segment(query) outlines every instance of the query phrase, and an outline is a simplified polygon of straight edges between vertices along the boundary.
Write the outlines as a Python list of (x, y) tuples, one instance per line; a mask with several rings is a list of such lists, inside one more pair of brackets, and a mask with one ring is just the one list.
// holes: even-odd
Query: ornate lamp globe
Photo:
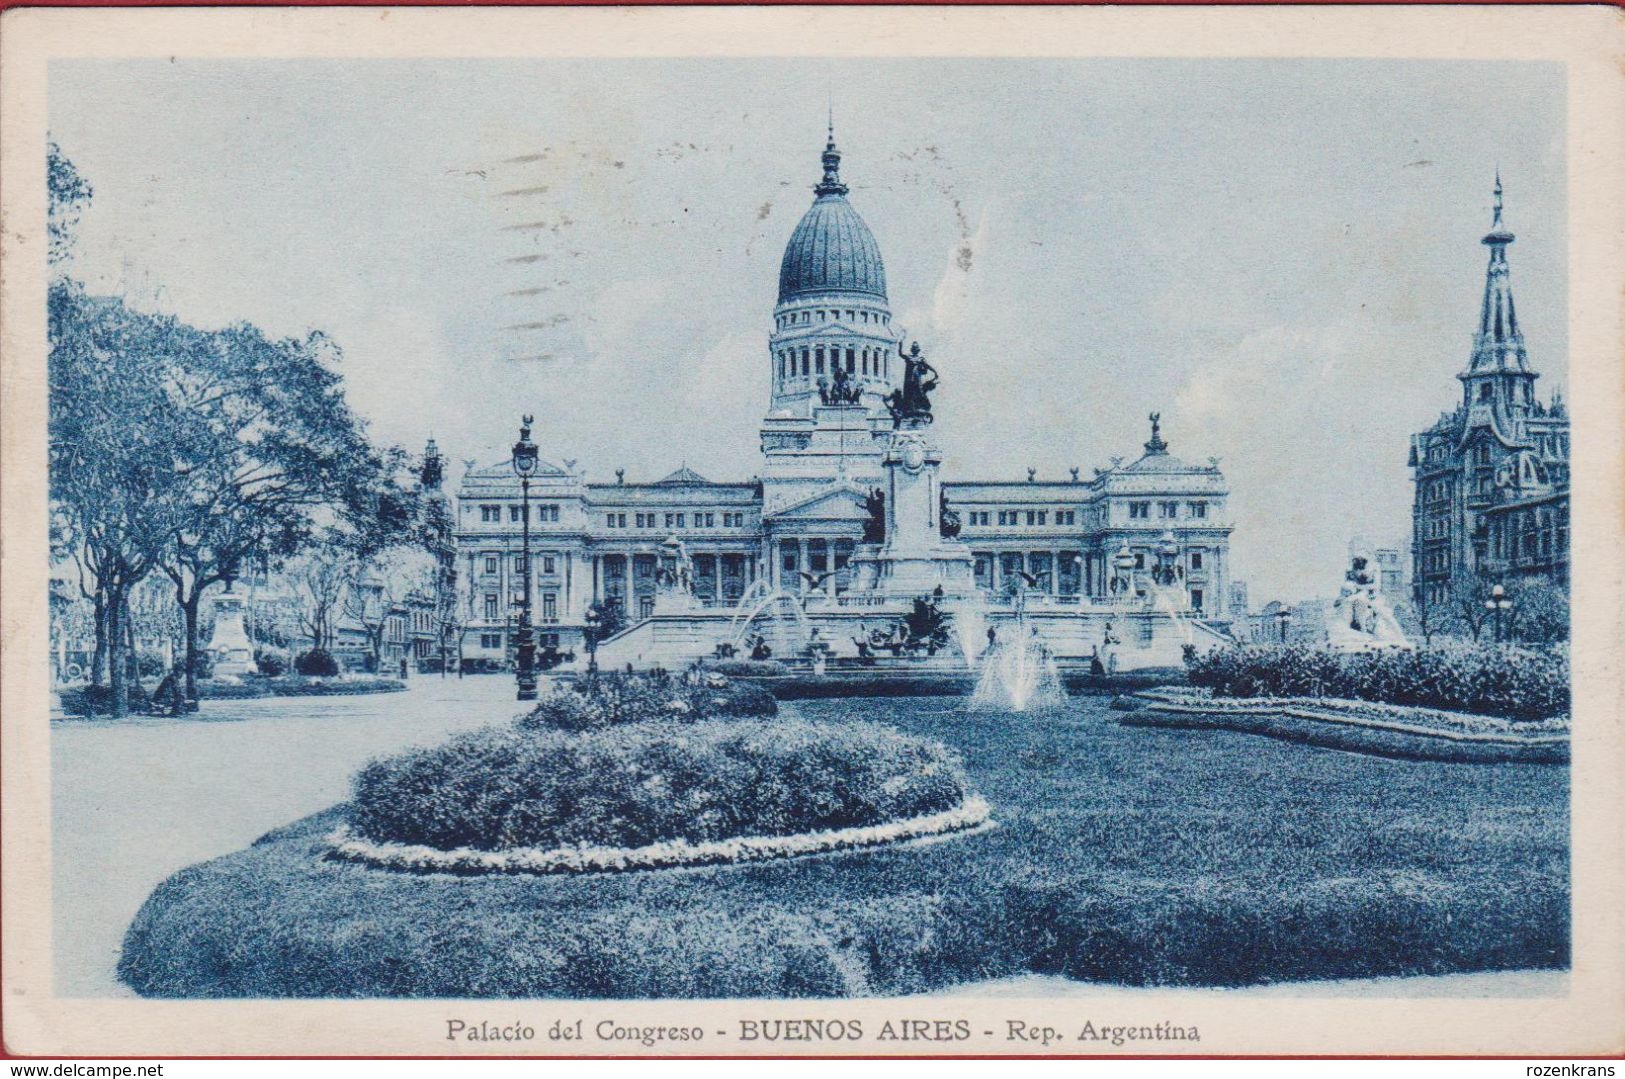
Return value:
[(512, 446), (512, 468), (516, 475), (522, 478), (528, 478), (536, 473), (539, 463), (539, 454), (537, 446), (530, 440), (530, 433), (533, 422), (533, 415), (527, 414), (523, 416), (519, 440)]

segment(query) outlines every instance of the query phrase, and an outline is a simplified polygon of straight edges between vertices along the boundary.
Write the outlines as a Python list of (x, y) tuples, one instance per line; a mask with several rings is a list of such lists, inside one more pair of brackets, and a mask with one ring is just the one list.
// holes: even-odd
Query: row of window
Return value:
[[(544, 575), (557, 574), (557, 555), (550, 553), (544, 553), (539, 556), (540, 573)], [(488, 575), (493, 575), (499, 572), (499, 555), (488, 551), (484, 556), (484, 572)], [(513, 573), (522, 575), (524, 571), (524, 553), (513, 554)]]
[(1449, 477), (1433, 479), (1423, 485), (1423, 502), (1433, 503), (1447, 501), (1451, 496), (1452, 483)]
[[(534, 512), (532, 519), (539, 523), (557, 523), (560, 519), (560, 508), (558, 504), (538, 503), (530, 507)], [(481, 523), (500, 523), (502, 519), (502, 504), (482, 504), (480, 507)], [(508, 505), (508, 519), (510, 523), (519, 523), (525, 519), (524, 505)]]
[(1424, 524), (1424, 539), (1439, 539), (1448, 538), (1451, 532), (1450, 521), (1447, 517), (1433, 517), (1426, 520)]
[(1448, 548), (1438, 548), (1422, 552), (1422, 572), (1432, 574), (1444, 574), (1450, 572), (1451, 562), (1451, 554)]
[[(701, 529), (717, 528), (718, 514), (712, 512), (695, 512), (636, 513), (632, 515), (633, 527), (640, 529), (684, 529), (690, 527)], [(721, 516), (723, 528), (744, 528), (746, 523), (746, 513), (741, 512), (723, 512)], [(605, 513), (605, 526), (612, 529), (624, 529), (628, 527), (628, 514), (621, 512)]]
[[(1160, 500), (1155, 503), (1160, 519), (1177, 519), (1180, 515), (1180, 503), (1176, 500)], [(1150, 519), (1153, 502), (1149, 501), (1133, 501), (1128, 504), (1130, 519)], [(1194, 519), (1206, 519), (1208, 515), (1208, 504), (1204, 501), (1192, 501), (1187, 504), (1187, 517)]]
[[(815, 320), (820, 323), (832, 321), (840, 323), (842, 311), (838, 309), (832, 310), (806, 310), (782, 314), (775, 319), (778, 329), (786, 329), (795, 325), (809, 325)], [(872, 324), (889, 326), (889, 315), (857, 309), (844, 309), (845, 321), (852, 325)]]
[(1561, 556), (1567, 553), (1569, 545), (1569, 520), (1567, 506), (1539, 507), (1515, 512), (1504, 518), (1492, 532), (1494, 555), (1497, 559), (1549, 559), (1555, 554)]
[[(779, 380), (784, 381), (797, 377), (808, 378), (826, 375), (826, 357), (828, 364), (828, 374), (833, 375), (842, 364), (842, 351), (839, 347), (811, 347), (782, 349), (777, 352)], [(848, 346), (844, 351), (844, 365), (847, 375), (867, 377), (889, 377), (889, 350), (864, 348), (860, 350)]]
[[(540, 597), (540, 621), (544, 624), (558, 623), (558, 594), (554, 592), (543, 592)], [(488, 621), (494, 621), (503, 617), (500, 606), (500, 594), (487, 592), (484, 596), (484, 618)], [(511, 604), (516, 610), (523, 601), (522, 593), (512, 597)]]

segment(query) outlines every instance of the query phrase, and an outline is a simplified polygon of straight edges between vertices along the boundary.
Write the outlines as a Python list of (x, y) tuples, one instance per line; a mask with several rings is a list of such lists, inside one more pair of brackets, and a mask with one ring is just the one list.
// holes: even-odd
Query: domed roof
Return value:
[(837, 291), (865, 293), (886, 300), (885, 270), (879, 248), (871, 231), (846, 198), (847, 188), (838, 177), (840, 156), (831, 137), (823, 154), (824, 178), (815, 188), (817, 197), (790, 237), (781, 264), (778, 297), (780, 303), (810, 294)]

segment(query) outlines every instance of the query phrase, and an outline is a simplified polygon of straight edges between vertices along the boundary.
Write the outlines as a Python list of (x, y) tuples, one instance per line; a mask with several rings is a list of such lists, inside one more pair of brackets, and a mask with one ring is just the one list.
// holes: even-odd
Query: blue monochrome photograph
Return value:
[[(1155, 989), (1208, 998), (1565, 998), (1570, 982), (1570, 113), (1562, 64), (1512, 60), (857, 57), (227, 58), (53, 59), (45, 161), (48, 390), (51, 977), (60, 998), (449, 1000), (534, 1002), (909, 1000), (923, 1022), (933, 1002), (999, 997), (1118, 1002)], [(1207, 1027), (1177, 1015), (1096, 1041), (1079, 1013), (1062, 1051), (1204, 1052)], [(701, 1032), (735, 1051), (784, 1052), (784, 1029), (741, 1014)], [(906, 1028), (966, 1052), (1007, 1048), (1004, 1020)], [(423, 1043), (437, 1053), (481, 1032), (493, 1009), (453, 1012)], [(599, 1050), (653, 1051), (612, 1024)]]

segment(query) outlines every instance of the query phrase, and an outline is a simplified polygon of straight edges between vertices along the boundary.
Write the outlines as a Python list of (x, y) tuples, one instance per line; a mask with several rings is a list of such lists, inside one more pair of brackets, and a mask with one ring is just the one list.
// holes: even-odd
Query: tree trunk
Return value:
[(121, 622), (123, 626), (125, 662), (131, 683), (140, 688), (140, 671), (134, 631), (134, 619), (129, 606), (128, 598), (125, 599), (121, 616)]
[(93, 603), (94, 635), (94, 650), (91, 664), (90, 681), (93, 686), (102, 686), (107, 672), (107, 607), (104, 590), (98, 589), (95, 595)]
[(185, 697), (188, 702), (198, 700), (197, 690), (198, 628), (201, 591), (194, 591), (181, 605), (183, 613), (185, 652)]
[(114, 718), (124, 717), (128, 711), (127, 665), (123, 660), (121, 653), (123, 601), (121, 594), (115, 592), (110, 595), (105, 612), (106, 620), (110, 696), (109, 711)]

